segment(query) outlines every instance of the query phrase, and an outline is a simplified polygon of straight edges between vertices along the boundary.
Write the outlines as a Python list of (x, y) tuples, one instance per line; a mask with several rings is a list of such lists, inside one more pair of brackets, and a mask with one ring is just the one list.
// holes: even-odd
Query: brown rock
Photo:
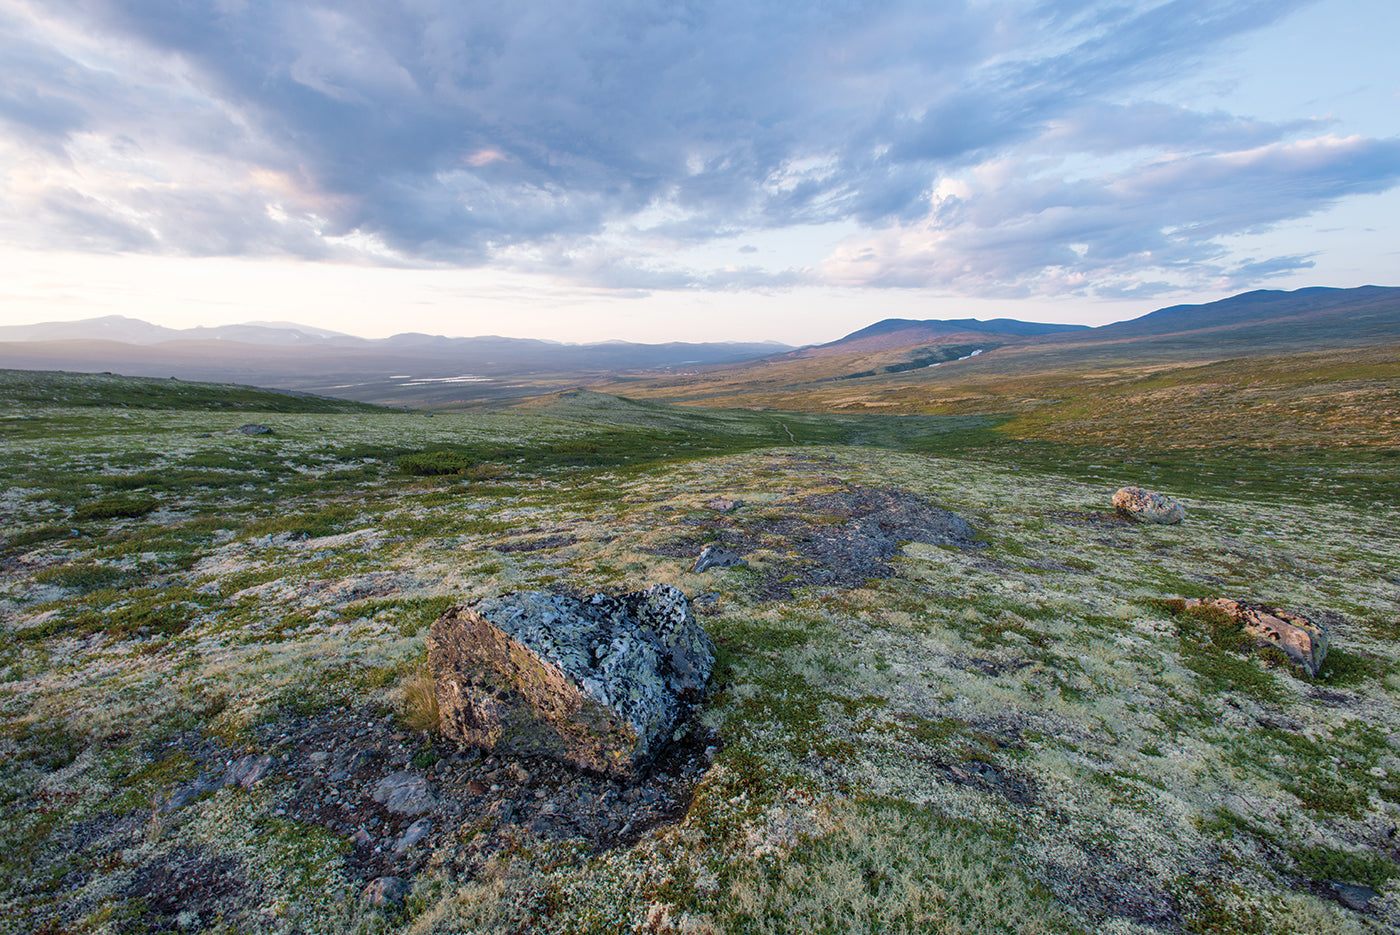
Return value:
[(1182, 522), (1186, 514), (1185, 508), (1170, 497), (1135, 486), (1128, 486), (1119, 489), (1113, 496), (1112, 502), (1117, 512), (1121, 515), (1139, 522), (1163, 524), (1177, 524)]
[(1302, 614), (1294, 611), (1225, 598), (1206, 599), (1190, 599), (1185, 602), (1187, 607), (1208, 606), (1219, 608), (1239, 621), (1247, 632), (1261, 645), (1277, 647), (1311, 676), (1316, 676), (1326, 656), (1330, 641), (1326, 627)]

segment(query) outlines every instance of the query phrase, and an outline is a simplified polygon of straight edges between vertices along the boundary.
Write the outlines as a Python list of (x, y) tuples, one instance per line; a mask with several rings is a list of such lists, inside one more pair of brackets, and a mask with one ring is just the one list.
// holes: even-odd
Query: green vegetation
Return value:
[(346, 413), (383, 411), (379, 406), (300, 393), (277, 391), (233, 384), (213, 384), (105, 374), (88, 374), (0, 369), (0, 408), (19, 410), (34, 407), (113, 407), (166, 410), (206, 410), (275, 413)]
[[(977, 406), (928, 402), (946, 367), (827, 383), (824, 390), (876, 402), (925, 393), (925, 408), (764, 409), (679, 407), (588, 392), (563, 393), (509, 410), (424, 415), (380, 408), (256, 409), (260, 401), (322, 407), (327, 401), (176, 382), (51, 375), (0, 382), (5, 508), (0, 601), (11, 637), (0, 650), (0, 907), (55, 932), (167, 930), (182, 924), (135, 884), (187, 866), (239, 883), (244, 916), (185, 918), (193, 930), (347, 932), (1137, 932), (1146, 924), (1181, 932), (1346, 932), (1366, 924), (1328, 897), (1332, 881), (1380, 889), (1372, 919), (1399, 925), (1400, 877), (1385, 831), (1400, 814), (1400, 717), (1395, 590), (1397, 445), (1221, 446), (1173, 421), (1191, 445), (1149, 444), (1100, 430), (1146, 393), (1184, 393), (1190, 379), (1239, 379), (1200, 416), (1216, 432), (1257, 366), (1233, 362), (1208, 371), (1105, 374), (1094, 390), (1030, 382), (1044, 406), (986, 392)], [(413, 892), (388, 911), (360, 902), (369, 857), (319, 817), (355, 803), (375, 777), (405, 767), (439, 780), (475, 760), (433, 740), (436, 697), (423, 660), (426, 629), (449, 607), (506, 591), (536, 588), (629, 589), (660, 580), (683, 587), (719, 650), (701, 725), (715, 765), (679, 796), (675, 821), (599, 848), (480, 812), (434, 813), (435, 850), (404, 859)], [(810, 580), (802, 536), (860, 537), (860, 523), (810, 504), (851, 488), (907, 491), (965, 517), (985, 545), (967, 549), (910, 542), (888, 560), (893, 575), (842, 587), (807, 584), (779, 601), (763, 583)], [(1259, 651), (1225, 615), (1186, 609), (1180, 598), (1218, 594), (1328, 612), (1333, 649), (1315, 681)], [(283, 767), (324, 753), (327, 775), (353, 757), (370, 722), (405, 738), (399, 758), (317, 786)], [(1128, 481), (1168, 492), (1189, 506), (1184, 526), (1138, 527), (1111, 514), (1111, 489)], [(742, 542), (749, 567), (689, 573), (699, 542)], [(230, 761), (266, 752), (279, 767), (251, 788), (219, 786)], [(1358, 379), (1388, 380), (1388, 363), (1366, 361)], [(275, 436), (240, 435), (247, 421), (274, 424)], [(1174, 421), (1196, 411), (1180, 400), (1161, 410)]]

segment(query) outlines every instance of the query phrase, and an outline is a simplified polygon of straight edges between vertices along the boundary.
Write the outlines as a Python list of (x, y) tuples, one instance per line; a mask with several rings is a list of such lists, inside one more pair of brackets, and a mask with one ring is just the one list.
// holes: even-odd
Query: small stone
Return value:
[(266, 435), (275, 434), (273, 428), (261, 424), (250, 423), (239, 426), (238, 430), (240, 433), (251, 436)]
[(488, 791), (488, 787), (479, 780), (474, 779), (467, 782), (464, 789), (470, 794), (475, 795), (485, 795)]
[(270, 755), (260, 755), (248, 754), (236, 761), (230, 769), (225, 781), (226, 785), (237, 785), (243, 788), (250, 788), (259, 782), (269, 774), (272, 768), (274, 761)]
[(703, 548), (690, 570), (694, 573), (699, 573), (715, 567), (747, 566), (747, 562), (738, 554), (721, 545), (712, 543)]
[(373, 843), (373, 837), (369, 834), (365, 828), (361, 827), (356, 831), (352, 837), (352, 843), (359, 848), (367, 847)]
[(1180, 524), (1186, 515), (1185, 507), (1166, 495), (1148, 491), (1138, 486), (1128, 486), (1120, 489), (1113, 495), (1112, 503), (1118, 513), (1137, 522), (1163, 524)]
[(387, 776), (377, 784), (371, 797), (393, 813), (408, 816), (418, 815), (435, 808), (439, 801), (429, 790), (427, 780), (422, 777), (407, 771), (400, 771)]
[(394, 846), (394, 852), (400, 854), (406, 853), (412, 847), (418, 843), (431, 831), (432, 823), (429, 818), (421, 818), (411, 824)]
[(218, 784), (201, 780), (197, 780), (178, 788), (164, 797), (158, 796), (154, 798), (152, 803), (153, 809), (165, 813), (170, 813), (185, 807), (206, 794), (218, 788)]
[(400, 902), (407, 893), (407, 886), (401, 878), (392, 876), (378, 877), (365, 886), (363, 898), (369, 905), (377, 907), (385, 907)]

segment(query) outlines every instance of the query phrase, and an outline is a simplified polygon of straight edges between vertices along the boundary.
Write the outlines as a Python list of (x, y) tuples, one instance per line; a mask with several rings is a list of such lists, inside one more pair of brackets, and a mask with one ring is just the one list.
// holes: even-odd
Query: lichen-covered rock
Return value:
[(645, 591), (613, 597), (598, 593), (582, 599), (541, 591), (514, 593), (451, 609), (435, 622), (428, 637), (428, 650), (444, 735), (463, 744), (518, 753), (550, 756), (599, 773), (629, 778), (643, 771), (702, 697), (714, 662), (714, 646), (692, 615), (687, 597), (674, 587), (655, 585)]
[(1186, 513), (1185, 507), (1170, 497), (1135, 486), (1125, 486), (1114, 493), (1112, 501), (1114, 507), (1119, 514), (1139, 522), (1163, 524), (1178, 524), (1184, 520)]
[(1185, 602), (1187, 608), (1201, 606), (1216, 607), (1235, 618), (1254, 639), (1262, 645), (1276, 646), (1311, 676), (1316, 676), (1328, 651), (1330, 640), (1326, 627), (1298, 612), (1225, 598), (1204, 599), (1190, 599)]

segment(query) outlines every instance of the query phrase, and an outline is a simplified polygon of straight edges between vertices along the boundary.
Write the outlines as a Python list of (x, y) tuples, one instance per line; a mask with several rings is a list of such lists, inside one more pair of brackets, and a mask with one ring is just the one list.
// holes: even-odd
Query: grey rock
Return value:
[(1363, 911), (1367, 909), (1371, 901), (1375, 899), (1381, 894), (1370, 886), (1333, 882), (1332, 887), (1339, 901), (1348, 908), (1357, 911)]
[(237, 785), (243, 788), (250, 788), (262, 780), (272, 771), (274, 760), (270, 755), (260, 755), (248, 754), (236, 761), (230, 768), (225, 781), (225, 785)]
[(266, 435), (275, 434), (273, 428), (261, 424), (250, 423), (239, 426), (238, 430), (240, 433), (251, 436)]
[(715, 567), (747, 566), (747, 562), (738, 554), (721, 545), (712, 543), (704, 547), (690, 570), (694, 573), (700, 573)]
[(614, 597), (598, 593), (582, 599), (540, 591), (515, 593), (451, 609), (435, 622), (427, 640), (444, 735), (464, 745), (528, 755), (544, 755), (607, 775), (629, 778), (641, 773), (702, 698), (714, 661), (714, 645), (693, 617), (686, 595), (671, 586), (655, 585), (645, 591)]
[(167, 814), (183, 808), (206, 795), (220, 788), (220, 783), (212, 781), (207, 781), (202, 778), (177, 788), (165, 796), (156, 796), (152, 801), (153, 810)]
[(438, 800), (429, 789), (427, 780), (409, 771), (399, 771), (384, 778), (376, 786), (372, 794), (373, 800), (380, 803), (393, 813), (408, 816), (415, 816), (431, 810), (438, 804)]
[(398, 877), (390, 876), (376, 878), (366, 885), (363, 895), (364, 901), (374, 907), (386, 907), (401, 902), (408, 892), (408, 888), (404, 880)]
[(406, 853), (409, 849), (422, 840), (431, 831), (432, 823), (429, 818), (421, 818), (411, 824), (395, 844), (393, 849), (395, 853), (400, 854)]
[(1186, 513), (1185, 507), (1168, 496), (1143, 489), (1136, 486), (1127, 486), (1120, 489), (1114, 493), (1112, 503), (1118, 513), (1137, 522), (1163, 524), (1179, 524), (1184, 520)]

